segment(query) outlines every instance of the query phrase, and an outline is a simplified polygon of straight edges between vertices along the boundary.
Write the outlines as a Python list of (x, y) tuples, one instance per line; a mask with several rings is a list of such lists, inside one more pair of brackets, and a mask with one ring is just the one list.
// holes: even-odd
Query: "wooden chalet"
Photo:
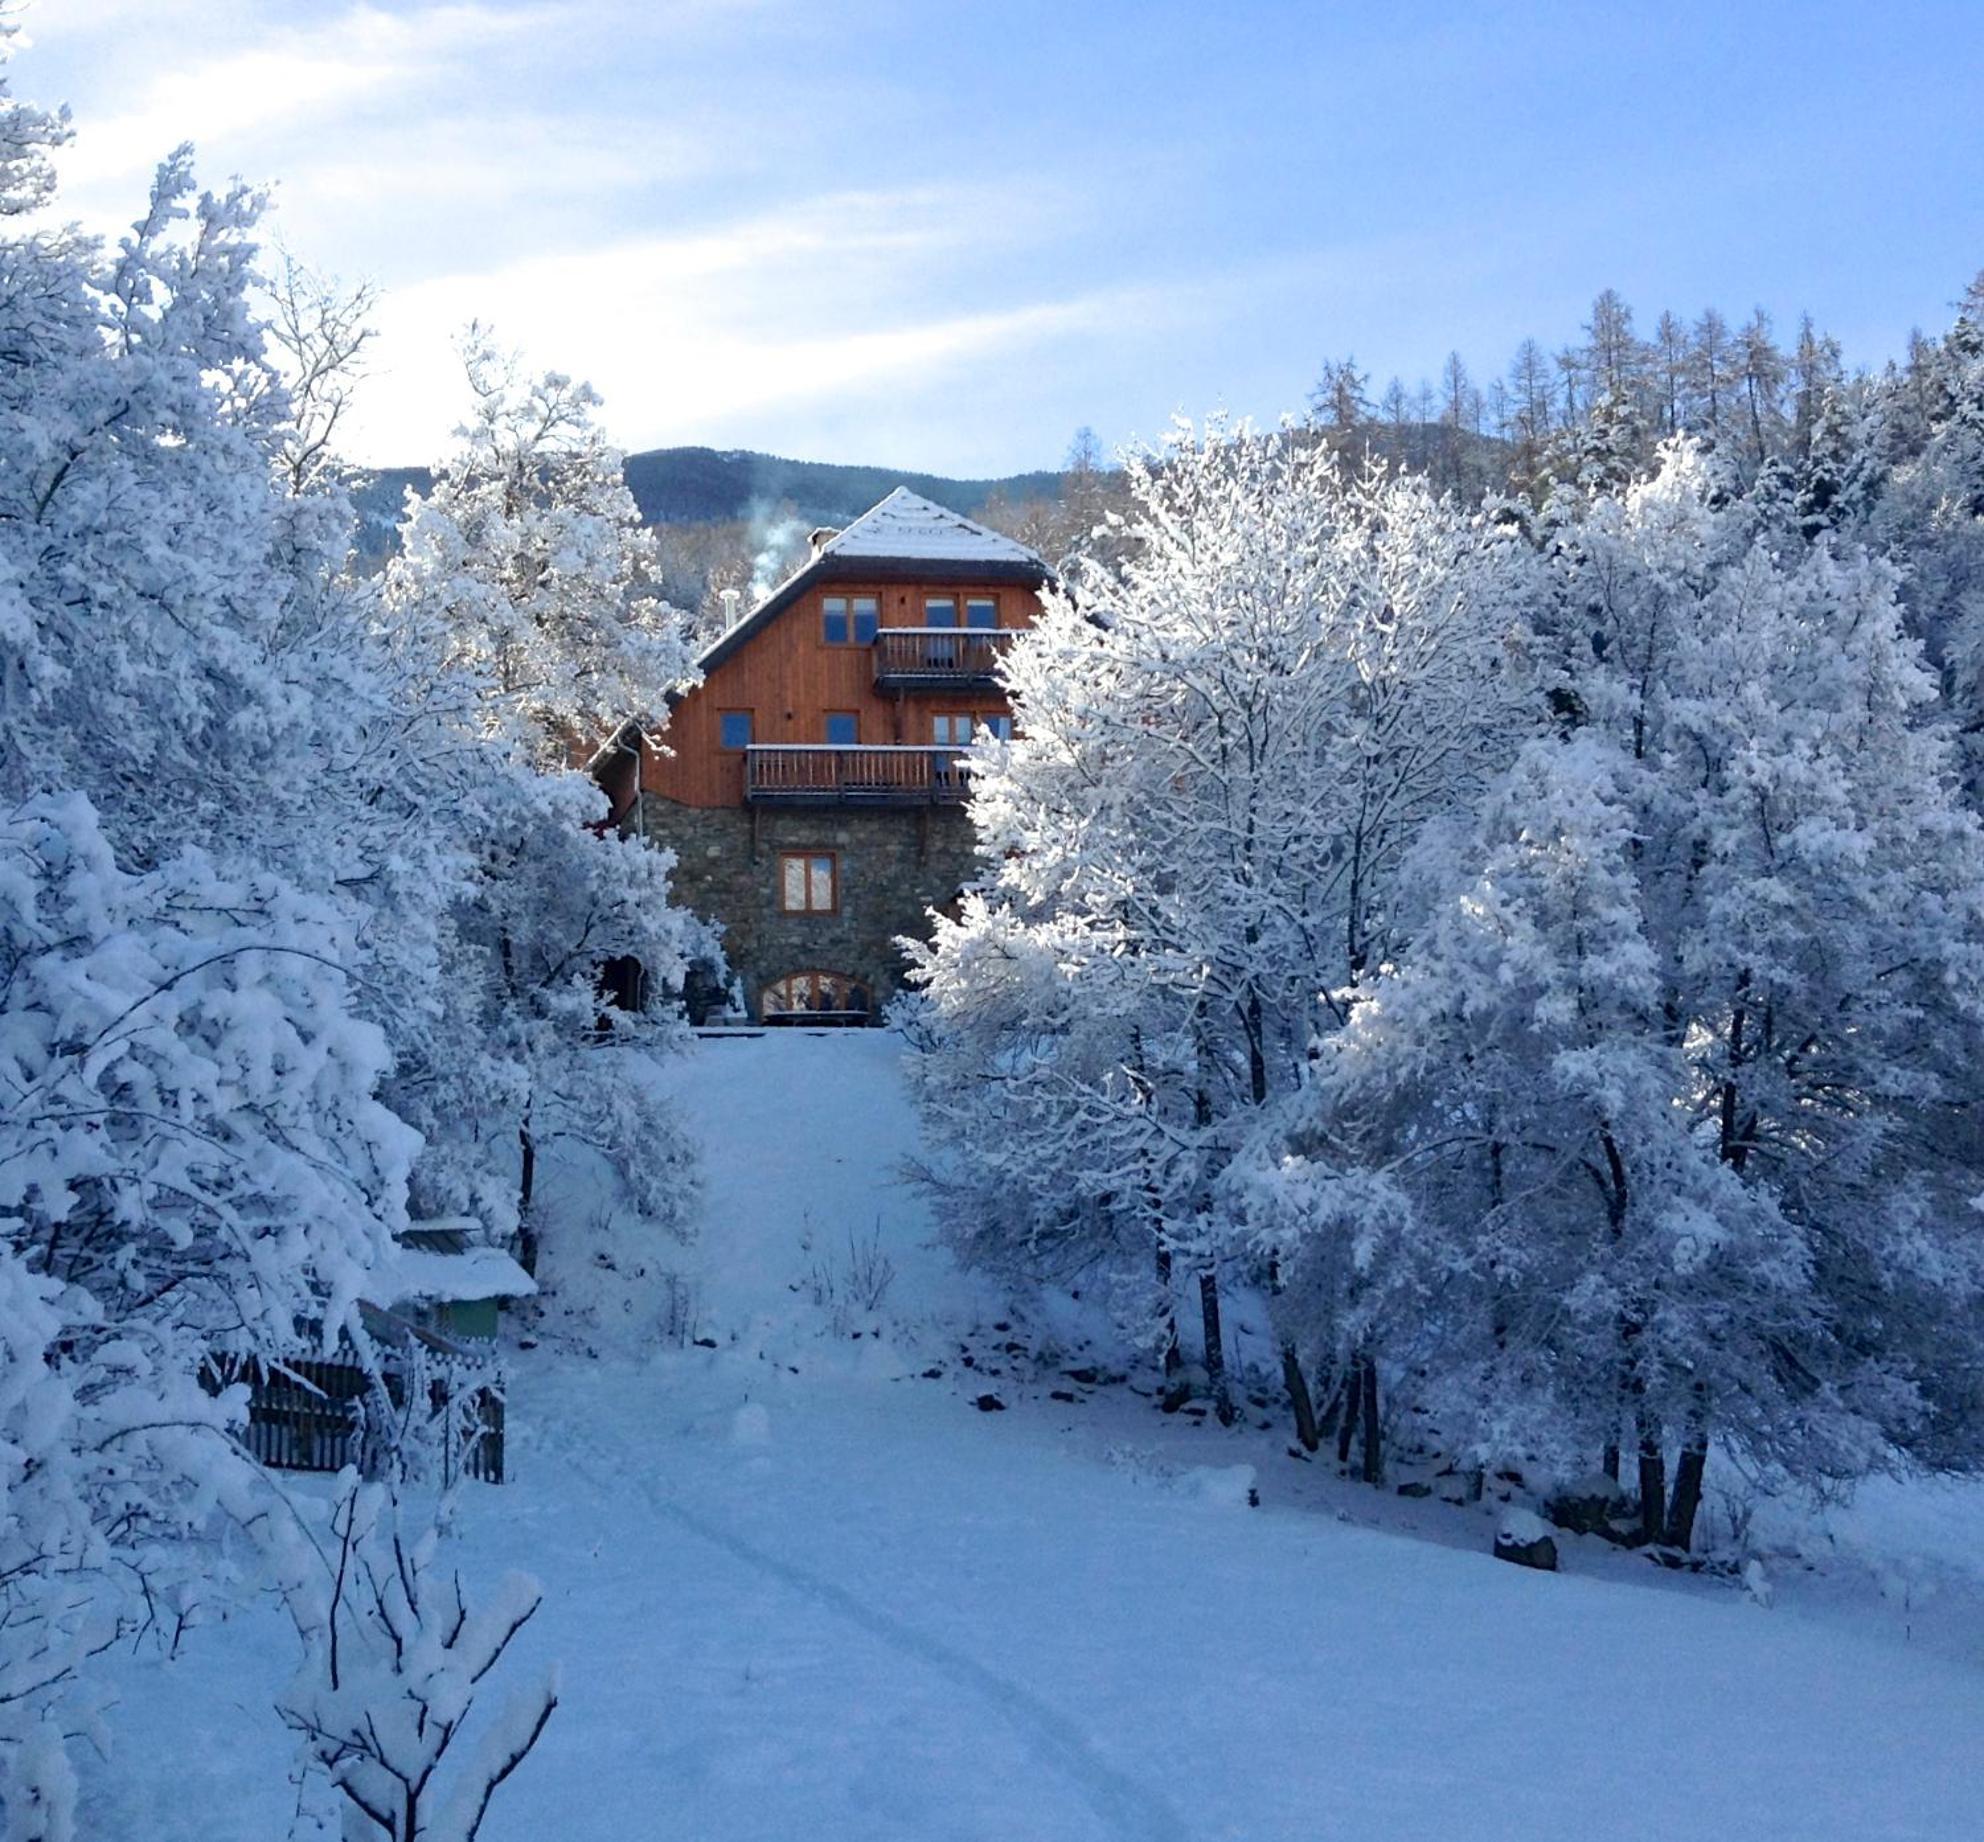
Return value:
[(899, 981), (898, 936), (925, 932), (928, 910), (950, 902), (973, 869), (973, 844), (965, 804), (972, 742), (1011, 732), (997, 667), (1013, 634), (1033, 623), (1050, 570), (1026, 547), (900, 487), (844, 530), (816, 533), (808, 562), (702, 653), (702, 683), (675, 702), (659, 747), (631, 727), (593, 763), (622, 824), (677, 852), (677, 899), (724, 927), (726, 951), (752, 1015), (763, 1022), (871, 1021)]

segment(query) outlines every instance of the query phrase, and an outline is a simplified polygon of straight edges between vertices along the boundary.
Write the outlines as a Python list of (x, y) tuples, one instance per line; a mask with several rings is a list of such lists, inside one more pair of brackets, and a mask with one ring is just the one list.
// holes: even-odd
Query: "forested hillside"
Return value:
[[(625, 480), (644, 522), (652, 526), (734, 524), (785, 516), (812, 526), (839, 526), (851, 521), (900, 484), (967, 516), (978, 516), (991, 500), (1051, 500), (1060, 496), (1062, 475), (1047, 469), (995, 479), (967, 480), (877, 466), (803, 461), (757, 452), (688, 446), (629, 453), (624, 459)], [(432, 480), (428, 468), (396, 467), (369, 472), (354, 487), (354, 499), (371, 528), (388, 531), (397, 520), (405, 491), (424, 494)]]

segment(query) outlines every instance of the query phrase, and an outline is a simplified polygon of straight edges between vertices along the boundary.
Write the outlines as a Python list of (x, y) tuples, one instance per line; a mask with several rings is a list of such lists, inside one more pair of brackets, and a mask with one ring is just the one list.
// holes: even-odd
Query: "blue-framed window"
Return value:
[(748, 711), (726, 711), (720, 713), (720, 746), (727, 750), (742, 750), (752, 742), (752, 713)]
[(831, 746), (852, 746), (858, 743), (858, 714), (849, 712), (828, 712), (825, 717), (826, 741)]
[(967, 628), (977, 630), (992, 630), (998, 627), (998, 604), (995, 597), (972, 597), (965, 600), (965, 624)]
[(873, 643), (879, 624), (879, 597), (872, 595), (829, 595), (822, 599), (822, 638), (829, 645), (869, 645)]

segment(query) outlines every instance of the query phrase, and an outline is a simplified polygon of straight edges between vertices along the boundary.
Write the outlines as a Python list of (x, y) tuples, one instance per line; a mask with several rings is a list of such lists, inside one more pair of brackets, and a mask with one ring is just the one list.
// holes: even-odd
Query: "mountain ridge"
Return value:
[[(788, 517), (823, 526), (849, 523), (900, 484), (964, 516), (975, 516), (996, 493), (1015, 499), (1052, 498), (1061, 492), (1061, 472), (1045, 468), (997, 477), (967, 478), (866, 464), (804, 461), (757, 451), (689, 445), (640, 451), (625, 456), (625, 475), (645, 523), (658, 526)], [(406, 489), (424, 493), (432, 483), (431, 468), (389, 467), (363, 471), (352, 495), (367, 523), (390, 528), (397, 520)]]

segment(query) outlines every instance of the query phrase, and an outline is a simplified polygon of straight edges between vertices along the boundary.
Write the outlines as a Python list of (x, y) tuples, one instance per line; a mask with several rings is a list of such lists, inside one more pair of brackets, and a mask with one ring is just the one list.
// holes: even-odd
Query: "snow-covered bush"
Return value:
[[(871, 1233), (862, 1236), (849, 1226), (844, 1253), (830, 1246), (815, 1260), (804, 1283), (812, 1303), (827, 1313), (830, 1326), (836, 1335), (845, 1335), (880, 1311), (897, 1277), (894, 1262), (883, 1247), (879, 1222)], [(802, 1238), (802, 1248), (810, 1250), (813, 1244), (810, 1234)]]
[(0, 825), (0, 1392), (0, 1739), (16, 1743), (9, 1807), (29, 1797), (23, 1766), (54, 1768), (45, 1723), (87, 1716), (83, 1663), (201, 1560), (181, 1546), (238, 1487), (240, 1460), (225, 1436), (242, 1400), (208, 1396), (197, 1379), (207, 1350), (220, 1344), (288, 1345), (305, 1315), (336, 1334), (400, 1211), (416, 1138), (375, 1097), (387, 1056), (379, 1031), (351, 1014), (335, 916), (274, 878), (228, 879), (191, 852), (137, 877), (119, 870), (87, 800), (76, 794), (28, 800)]
[(292, 1586), (289, 1598), (305, 1640), (305, 1661), (279, 1703), (279, 1713), (344, 1799), (347, 1842), (474, 1842), (495, 1792), (529, 1755), (558, 1704), (555, 1669), (533, 1689), (516, 1691), (464, 1739), (481, 1688), (542, 1602), (538, 1583), (519, 1572), (508, 1575), (484, 1604), (471, 1611), (458, 1574), (439, 1565), (435, 1530), (407, 1531), (394, 1493), (345, 1474), (331, 1517), (331, 1545), (320, 1569)]

